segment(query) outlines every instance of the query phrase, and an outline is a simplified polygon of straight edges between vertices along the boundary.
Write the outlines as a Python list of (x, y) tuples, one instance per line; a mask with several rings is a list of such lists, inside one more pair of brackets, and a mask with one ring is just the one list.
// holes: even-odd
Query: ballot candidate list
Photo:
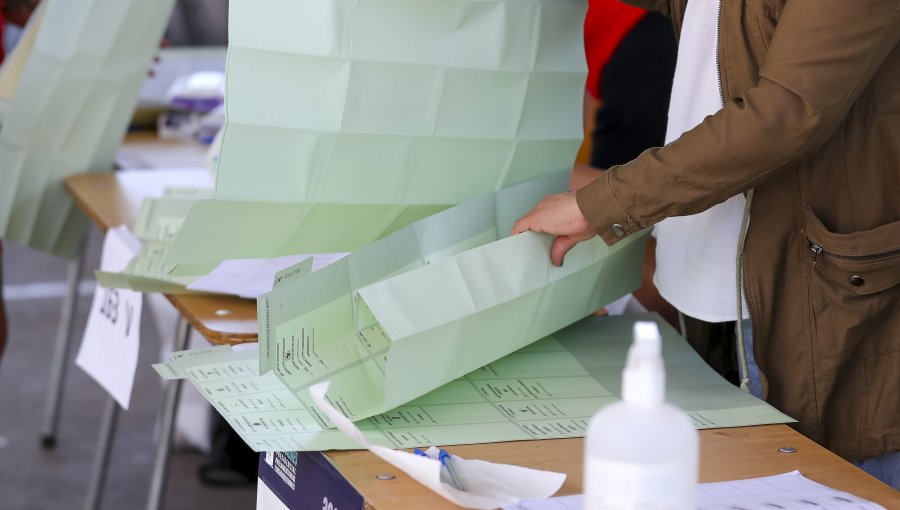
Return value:
[[(355, 422), (370, 442), (394, 448), (556, 438), (583, 437), (590, 417), (601, 407), (616, 400), (630, 328), (636, 318), (607, 318), (603, 320), (587, 319), (491, 363), (399, 407)], [(167, 366), (172, 373), (181, 371), (221, 413), (248, 444), (257, 451), (353, 449), (359, 445), (331, 427), (304, 389), (290, 388), (274, 371), (260, 375), (258, 350), (234, 351), (216, 348), (203, 351), (185, 351)], [(790, 418), (718, 377), (671, 328), (662, 328), (668, 369), (668, 398), (689, 413), (697, 429), (791, 422)], [(307, 383), (333, 379), (340, 366), (316, 372), (324, 367), (315, 357), (324, 354), (320, 347), (304, 342), (284, 344), (287, 348), (304, 350), (290, 352), (299, 371), (308, 366)], [(354, 349), (366, 349), (375, 371), (384, 371), (385, 338), (375, 325), (356, 337)], [(349, 392), (341, 391), (327, 400), (347, 415)], [(384, 388), (370, 385), (354, 388), (361, 394), (380, 394)]]
[[(590, 376), (567, 349), (551, 337), (541, 341), (471, 373), (405, 405), (357, 423), (365, 435), (374, 443), (399, 448), (438, 444), (454, 444), (522, 439), (538, 439), (583, 436), (589, 417), (603, 404), (616, 398)], [(272, 373), (256, 376), (256, 359), (247, 359), (206, 364), (187, 368), (188, 377), (255, 450), (292, 450), (356, 448), (355, 443), (338, 431), (321, 427), (316, 418), (318, 412), (310, 404), (299, 399)]]

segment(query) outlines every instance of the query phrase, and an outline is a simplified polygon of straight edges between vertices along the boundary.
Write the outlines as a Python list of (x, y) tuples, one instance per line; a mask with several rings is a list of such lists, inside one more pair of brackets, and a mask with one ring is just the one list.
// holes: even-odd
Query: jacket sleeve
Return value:
[(667, 217), (699, 213), (764, 181), (818, 147), (834, 133), (854, 102), (900, 39), (900, 3), (896, 0), (788, 0), (785, 4), (761, 68), (757, 84), (738, 97), (727, 102), (724, 108), (665, 147), (647, 150), (632, 162), (611, 169), (576, 194), (578, 205), (591, 226), (610, 245), (629, 234), (652, 225)]

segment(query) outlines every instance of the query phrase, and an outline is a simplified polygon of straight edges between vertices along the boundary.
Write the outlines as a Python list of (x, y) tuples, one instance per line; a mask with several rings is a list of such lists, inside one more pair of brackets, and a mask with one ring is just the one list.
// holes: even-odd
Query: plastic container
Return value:
[(661, 340), (657, 324), (650, 322), (637, 322), (634, 327), (634, 340), (629, 350), (623, 377), (622, 400), (602, 408), (591, 420), (585, 443), (584, 510), (695, 510), (698, 473), (699, 439), (691, 419), (681, 410), (665, 402), (665, 370), (661, 354)]

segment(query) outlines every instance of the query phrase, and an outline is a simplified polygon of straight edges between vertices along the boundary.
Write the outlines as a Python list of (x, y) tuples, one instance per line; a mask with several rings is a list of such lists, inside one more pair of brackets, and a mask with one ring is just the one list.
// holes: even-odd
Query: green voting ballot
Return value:
[[(431, 216), (366, 247), (309, 276), (288, 280), (258, 299), (262, 371), (271, 370), (303, 401), (309, 386), (327, 379), (332, 382), (326, 396), (352, 420), (379, 414), (419, 396), (572, 323), (639, 287), (646, 235), (637, 235), (610, 248), (597, 238), (573, 248), (562, 267), (553, 267), (548, 256), (551, 236), (529, 232), (507, 238), (514, 221), (544, 194), (565, 190), (568, 172), (562, 172), (498, 191)], [(331, 426), (326, 417), (315, 415), (322, 426)], [(442, 363), (423, 363), (428, 358), (439, 359)]]
[(230, 34), (226, 94), (227, 116), (214, 199), (196, 203), (164, 261), (170, 265), (307, 253), (352, 252), (419, 219), (490, 192), (569, 167), (583, 137), (581, 108), (586, 67), (580, 35), (586, 3), (576, 0), (475, 2), (467, 0), (329, 0), (318, 2), (277, 2), (269, 9), (252, 0), (233, 0), (230, 5)]
[(4, 92), (14, 89), (0, 135), (0, 237), (60, 255), (74, 255), (87, 225), (85, 218), (75, 212), (70, 196), (63, 187), (63, 178), (88, 171), (108, 171), (133, 112), (139, 89), (146, 76), (153, 54), (157, 50), (174, 0), (44, 0), (36, 16), (30, 55), (19, 55), (14, 60), (15, 66), (3, 72), (21, 73), (17, 80), (8, 79), (4, 84)]
[[(379, 415), (355, 422), (370, 442), (394, 448), (575, 437), (583, 436), (590, 417), (602, 406), (615, 401), (621, 390), (621, 375), (635, 320), (657, 321), (663, 337), (663, 353), (667, 368), (667, 400), (687, 411), (698, 429), (781, 423), (794, 421), (769, 405), (735, 387), (716, 374), (673, 329), (652, 313), (626, 316), (588, 318), (477, 369), (429, 393)], [(360, 445), (338, 430), (321, 428), (308, 405), (294, 395), (273, 373), (259, 375), (257, 350), (219, 347), (176, 353), (172, 362), (155, 367), (165, 378), (187, 378), (228, 421), (252, 449), (259, 451), (279, 451), (355, 449)], [(419, 361), (425, 366), (445, 364), (447, 359), (428, 358)]]

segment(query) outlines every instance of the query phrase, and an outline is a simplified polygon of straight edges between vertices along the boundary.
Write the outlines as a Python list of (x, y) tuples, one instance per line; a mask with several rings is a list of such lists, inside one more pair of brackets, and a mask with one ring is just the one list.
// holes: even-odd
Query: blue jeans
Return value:
[[(753, 353), (752, 338), (752, 325), (749, 319), (744, 319), (740, 324), (742, 325), (743, 341), (748, 365), (750, 384), (750, 393), (758, 398), (762, 398), (761, 382), (760, 377), (760, 372)], [(743, 373), (743, 368), (739, 363), (739, 369), (742, 380), (745, 376)]]
[(896, 490), (900, 490), (900, 451), (892, 453), (868, 458), (853, 462), (854, 465)]

